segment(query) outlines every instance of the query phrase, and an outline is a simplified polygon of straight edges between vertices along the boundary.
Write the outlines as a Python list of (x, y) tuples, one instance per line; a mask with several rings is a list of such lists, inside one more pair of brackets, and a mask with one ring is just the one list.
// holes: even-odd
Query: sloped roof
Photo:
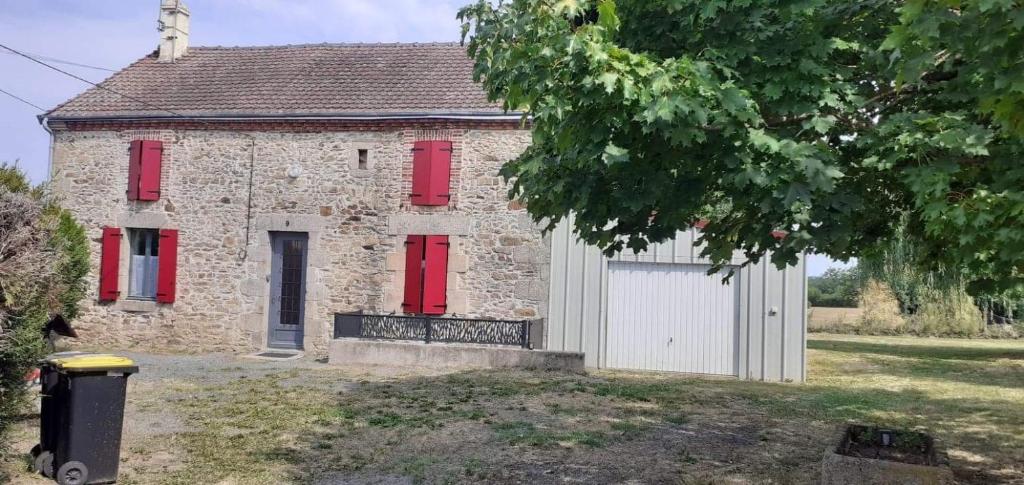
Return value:
[(490, 115), (503, 115), (500, 104), (488, 101), (481, 87), (472, 81), (473, 64), (463, 47), (456, 43), (409, 43), (405, 44), (321, 44), (256, 47), (191, 47), (185, 55), (172, 63), (157, 61), (156, 52), (135, 62), (99, 84), (127, 97), (94, 87), (51, 110), (46, 116), (53, 119), (126, 118), (142, 117), (293, 116)]

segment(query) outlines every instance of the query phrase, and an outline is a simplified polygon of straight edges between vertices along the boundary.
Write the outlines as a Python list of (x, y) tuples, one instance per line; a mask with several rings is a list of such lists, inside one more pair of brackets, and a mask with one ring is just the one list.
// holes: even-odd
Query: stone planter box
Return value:
[(867, 484), (900, 485), (943, 485), (956, 483), (944, 452), (940, 450), (937, 442), (931, 437), (922, 433), (900, 430), (889, 431), (867, 426), (849, 425), (843, 432), (836, 446), (826, 450), (823, 457), (821, 481), (822, 485), (856, 485)]

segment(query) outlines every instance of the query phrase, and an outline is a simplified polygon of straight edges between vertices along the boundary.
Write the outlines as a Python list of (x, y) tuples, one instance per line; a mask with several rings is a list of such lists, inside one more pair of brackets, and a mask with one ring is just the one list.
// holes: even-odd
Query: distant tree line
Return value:
[(858, 298), (862, 282), (857, 267), (843, 269), (830, 268), (822, 276), (808, 277), (808, 301), (811, 306), (824, 307), (843, 307), (850, 308), (858, 306)]
[(928, 257), (919, 246), (898, 232), (898, 237), (878, 251), (862, 257), (854, 268), (830, 269), (822, 276), (808, 278), (808, 303), (813, 307), (860, 307), (863, 311), (853, 331), (864, 333), (906, 333), (945, 336), (1024, 336), (1024, 289), (1014, 288), (991, 291), (972, 291), (970, 284), (974, 276), (961, 271), (941, 266), (929, 271), (923, 271), (917, 261)]

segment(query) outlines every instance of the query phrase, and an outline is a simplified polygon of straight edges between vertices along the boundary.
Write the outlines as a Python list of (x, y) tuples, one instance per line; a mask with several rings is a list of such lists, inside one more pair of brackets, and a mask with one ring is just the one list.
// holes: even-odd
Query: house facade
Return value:
[[(622, 266), (581, 245), (577, 256), (567, 229), (545, 237), (520, 204), (510, 200), (498, 169), (529, 146), (530, 136), (518, 114), (504, 112), (472, 82), (472, 62), (458, 44), (330, 44), (269, 47), (188, 47), (189, 11), (177, 0), (163, 0), (161, 47), (95, 87), (48, 112), (41, 120), (52, 133), (51, 184), (93, 240), (89, 292), (75, 328), (91, 344), (168, 349), (243, 352), (274, 347), (323, 352), (331, 340), (334, 316), (340, 313), (453, 316), (488, 319), (537, 320), (543, 329), (534, 346), (586, 352), (589, 366), (695, 371), (768, 379), (802, 379), (802, 368), (761, 376), (740, 362), (741, 338), (760, 348), (773, 326), (788, 332), (789, 350), (765, 351), (757, 359), (803, 358), (802, 280), (763, 265), (763, 284), (738, 289), (750, 275), (723, 287), (720, 278), (694, 275), (706, 262), (695, 259), (654, 259), (689, 276), (667, 276), (660, 286), (720, 300), (693, 300), (725, 308), (708, 318), (694, 317), (711, 328), (716, 345), (733, 350), (712, 367), (635, 365), (609, 358), (632, 329), (659, 322), (686, 326), (686, 321), (653, 315), (647, 323), (607, 316), (647, 302), (610, 299), (629, 271), (652, 269)], [(770, 314), (767, 288), (777, 281), (794, 281), (777, 299), (789, 315)], [(763, 312), (764, 318), (739, 318), (746, 312)], [(765, 302), (754, 310), (743, 298)], [(701, 288), (674, 287), (690, 281)], [(691, 346), (710, 348), (691, 338)]]

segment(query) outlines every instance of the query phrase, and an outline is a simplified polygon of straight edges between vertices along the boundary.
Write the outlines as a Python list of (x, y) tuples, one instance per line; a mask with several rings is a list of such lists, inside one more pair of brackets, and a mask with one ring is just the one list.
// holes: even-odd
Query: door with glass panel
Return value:
[(269, 318), (269, 331), (268, 346), (276, 348), (301, 349), (303, 344), (305, 289), (308, 237), (307, 233), (283, 232), (271, 232), (272, 255)]

